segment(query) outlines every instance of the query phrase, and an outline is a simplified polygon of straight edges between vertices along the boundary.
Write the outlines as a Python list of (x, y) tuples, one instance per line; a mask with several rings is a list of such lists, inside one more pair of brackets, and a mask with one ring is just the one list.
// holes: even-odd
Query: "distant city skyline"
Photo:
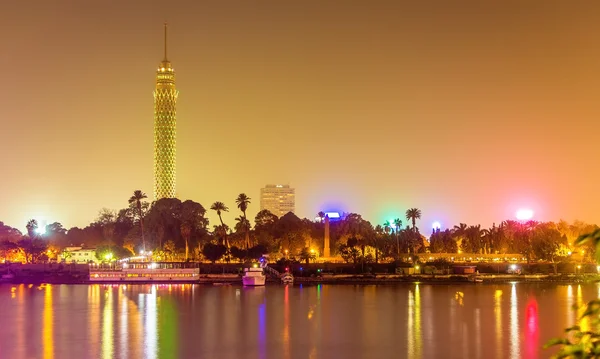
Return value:
[[(0, 146), (5, 175), (0, 178), (0, 222), (22, 229), (30, 218), (82, 227), (94, 220), (101, 208), (120, 209), (137, 188), (153, 198), (153, 72), (162, 54), (163, 22), (170, 23), (169, 55), (177, 69), (177, 89), (185, 95), (177, 100), (177, 198), (195, 200), (207, 208), (218, 200), (235, 209), (235, 197), (242, 192), (252, 198), (247, 217), (253, 218), (259, 209), (260, 188), (273, 180), (292, 183), (302, 194), (296, 201), (296, 215), (313, 219), (318, 211), (357, 212), (374, 224), (402, 216), (407, 208), (418, 207), (424, 215), (417, 225), (429, 229), (436, 220), (443, 228), (461, 222), (487, 225), (514, 218), (518, 208), (531, 208), (537, 220), (578, 220), (600, 224), (597, 157), (594, 135), (599, 132), (600, 47), (598, 43), (600, 3), (488, 2), (469, 0), (458, 4), (440, 0), (426, 3), (391, 1), (366, 4), (362, 1), (294, 2), (267, 1), (257, 4), (242, 1), (206, 3), (178, 0), (166, 7), (162, 1), (81, 3), (59, 0), (49, 3), (6, 2), (3, 7), (4, 20), (0, 24), (5, 36), (0, 61), (4, 73), (3, 136)], [(239, 214), (232, 211), (223, 215), (228, 224)], [(208, 211), (211, 223), (217, 223), (216, 215)]]

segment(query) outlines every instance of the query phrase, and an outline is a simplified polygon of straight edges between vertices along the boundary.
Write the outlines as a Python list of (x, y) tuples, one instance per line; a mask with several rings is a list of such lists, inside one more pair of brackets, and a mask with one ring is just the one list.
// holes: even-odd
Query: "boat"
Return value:
[(484, 281), (483, 277), (482, 277), (478, 275), (472, 277), (472, 281), (475, 283), (482, 283)]
[(188, 282), (195, 282), (199, 281), (199, 267), (197, 263), (185, 262), (134, 262), (124, 261), (119, 263), (108, 265), (101, 265), (90, 264), (89, 277), (90, 282)]
[(244, 286), (264, 286), (266, 281), (266, 277), (263, 272), (263, 268), (254, 267), (250, 268), (244, 268), (244, 276), (242, 277), (242, 281)]
[(6, 274), (2, 274), (0, 278), (0, 283), (6, 283), (13, 282), (11, 281), (15, 278), (14, 274), (10, 273)]
[(294, 280), (294, 278), (292, 274), (288, 272), (286, 272), (281, 275), (281, 280), (282, 284), (293, 284)]

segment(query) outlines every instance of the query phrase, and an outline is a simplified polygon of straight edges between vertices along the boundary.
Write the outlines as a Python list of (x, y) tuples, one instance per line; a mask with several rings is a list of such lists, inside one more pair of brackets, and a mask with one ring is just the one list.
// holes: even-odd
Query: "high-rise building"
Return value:
[(178, 96), (178, 92), (175, 86), (175, 73), (167, 56), (167, 25), (165, 22), (164, 31), (164, 57), (158, 68), (156, 78), (156, 87), (154, 91), (154, 198), (157, 200), (161, 198), (174, 198), (176, 195), (176, 104)]
[(261, 189), (260, 208), (262, 210), (266, 209), (279, 217), (281, 217), (289, 212), (295, 213), (295, 189), (290, 187), (289, 185), (274, 185), (270, 184)]

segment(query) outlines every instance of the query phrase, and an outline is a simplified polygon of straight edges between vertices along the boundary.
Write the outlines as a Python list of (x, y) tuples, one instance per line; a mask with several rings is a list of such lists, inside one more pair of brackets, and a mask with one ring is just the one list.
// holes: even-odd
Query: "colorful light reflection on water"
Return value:
[(588, 285), (571, 286), (510, 284), (506, 285), (431, 286), (421, 284), (402, 286), (330, 286), (326, 285), (280, 286), (246, 290), (240, 287), (131, 285), (123, 286), (0, 286), (0, 314), (3, 325), (0, 329), (0, 358), (82, 358), (172, 358), (205, 357), (258, 359), (304, 357), (387, 358), (390, 352), (400, 357), (423, 358), (461, 358), (466, 357), (533, 358), (550, 356), (542, 347), (549, 338), (562, 335), (562, 330), (576, 317), (569, 304), (582, 304), (598, 295), (600, 286)]

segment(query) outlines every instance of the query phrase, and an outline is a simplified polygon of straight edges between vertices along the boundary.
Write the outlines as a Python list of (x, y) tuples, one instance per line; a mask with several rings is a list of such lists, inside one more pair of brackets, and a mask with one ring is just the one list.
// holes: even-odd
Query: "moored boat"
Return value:
[(197, 263), (175, 262), (123, 262), (115, 265), (108, 266), (98, 265), (91, 265), (89, 278), (90, 282), (195, 282), (199, 280), (199, 267)]
[(484, 280), (482, 276), (476, 275), (471, 278), (471, 280), (475, 283), (482, 283)]
[(292, 274), (288, 272), (286, 272), (281, 275), (281, 280), (282, 284), (293, 284), (294, 280), (294, 278)]
[(264, 286), (266, 281), (266, 277), (263, 272), (263, 268), (254, 267), (250, 268), (244, 268), (244, 276), (242, 277), (242, 281), (244, 286)]
[(5, 283), (12, 282), (15, 277), (14, 274), (10, 273), (6, 273), (8, 274), (2, 274), (0, 277), (0, 283), (4, 282)]

